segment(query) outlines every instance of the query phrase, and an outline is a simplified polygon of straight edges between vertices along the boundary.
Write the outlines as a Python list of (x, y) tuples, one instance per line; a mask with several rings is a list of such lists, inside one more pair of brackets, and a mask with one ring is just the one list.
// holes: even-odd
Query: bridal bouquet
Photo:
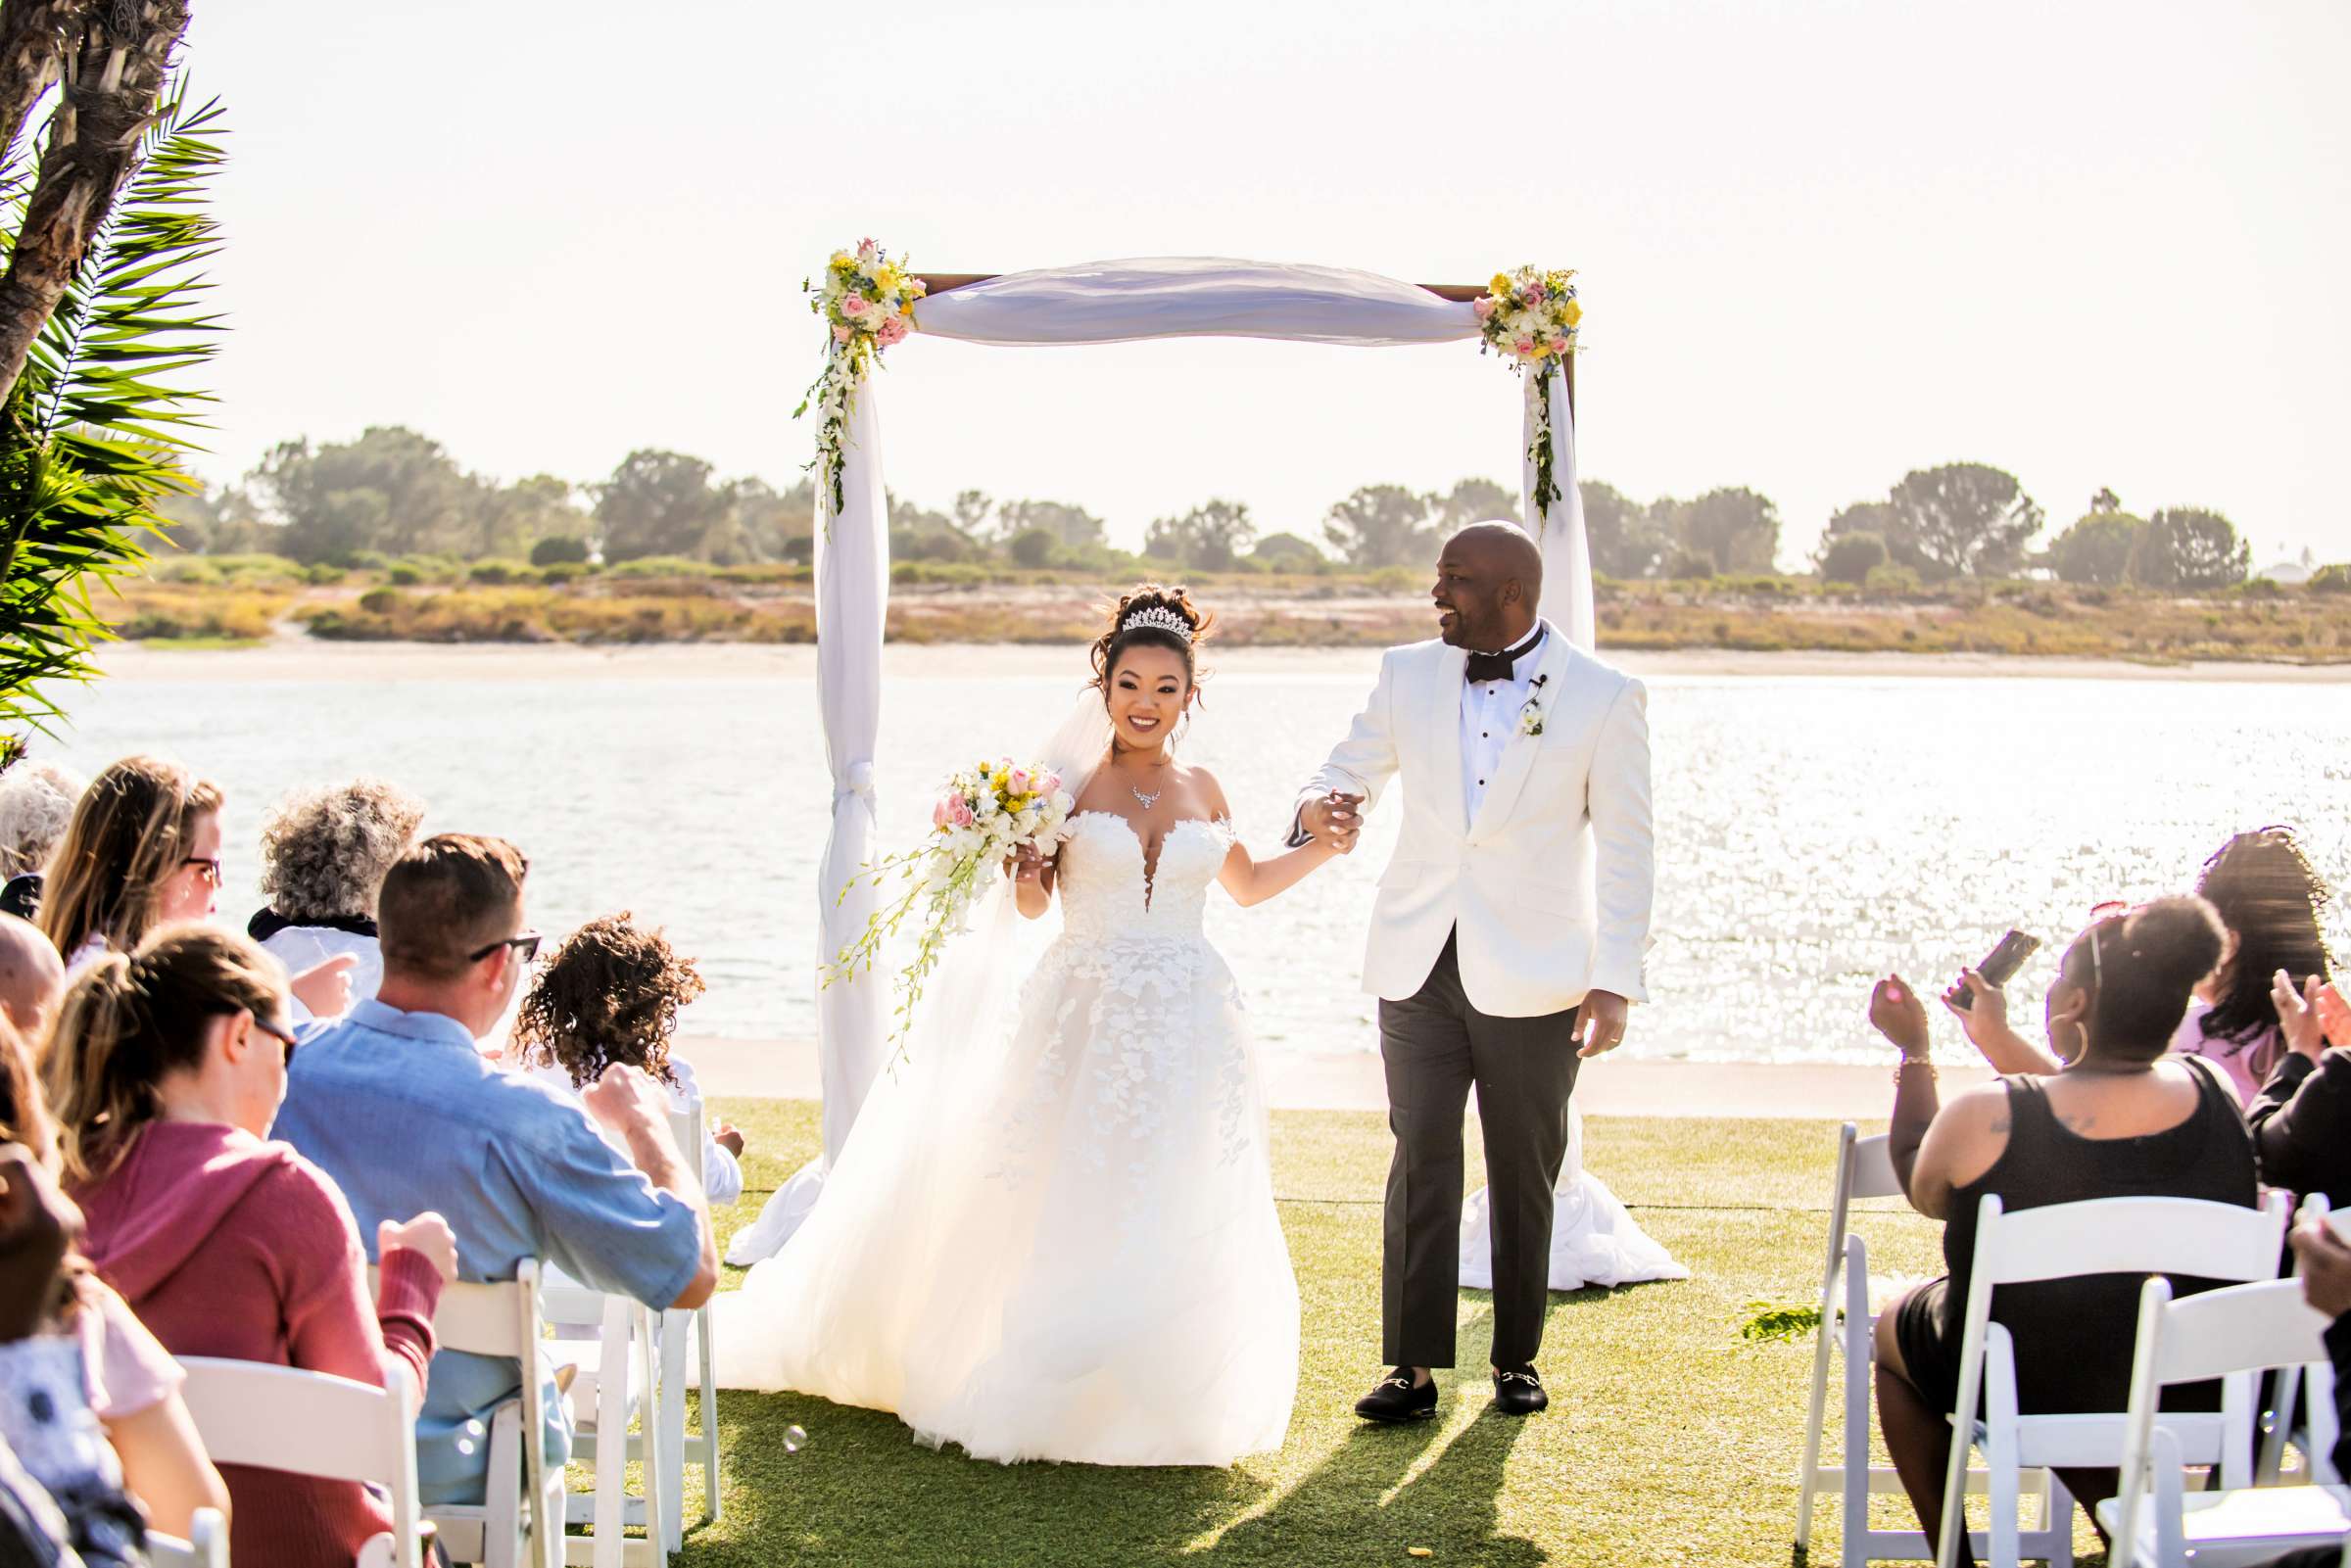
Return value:
[(827, 971), (827, 983), (870, 970), (885, 942), (919, 908), (920, 924), (915, 954), (897, 978), (900, 995), (892, 1038), (900, 1041), (908, 1030), (924, 982), (942, 955), (947, 937), (964, 929), (971, 906), (1008, 857), (1026, 847), (1050, 855), (1064, 837), (1074, 802), (1056, 772), (1041, 764), (1018, 765), (1006, 757), (960, 770), (951, 775), (933, 811), (933, 833), (918, 847), (883, 858), (864, 869), (877, 886), (894, 874), (907, 885), (870, 918), (863, 932), (839, 955)]
[(1574, 352), (1582, 313), (1570, 270), (1543, 271), (1530, 265), (1493, 275), (1488, 292), (1472, 304), (1481, 325), (1482, 346), (1510, 358), (1514, 372), (1532, 365), (1537, 372), (1528, 392), (1536, 423), (1528, 454), (1537, 465), (1537, 483), (1532, 500), (1536, 513), (1545, 513), (1558, 497), (1549, 400), (1544, 391), (1552, 366)]
[(827, 322), (830, 335), (825, 368), (793, 415), (800, 418), (813, 402), (821, 411), (816, 465), (824, 488), (831, 496), (833, 516), (842, 509), (841, 461), (855, 386), (882, 352), (903, 340), (914, 327), (913, 304), (925, 294), (927, 285), (910, 274), (870, 237), (854, 251), (835, 251), (819, 282), (803, 280), (803, 291), (813, 296), (810, 309)]

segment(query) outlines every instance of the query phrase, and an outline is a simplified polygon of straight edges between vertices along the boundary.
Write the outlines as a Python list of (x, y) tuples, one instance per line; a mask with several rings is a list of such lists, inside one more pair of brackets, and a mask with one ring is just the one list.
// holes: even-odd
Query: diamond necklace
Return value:
[(1129, 784), (1130, 792), (1146, 811), (1153, 809), (1164, 790), (1147, 794), (1136, 786)]

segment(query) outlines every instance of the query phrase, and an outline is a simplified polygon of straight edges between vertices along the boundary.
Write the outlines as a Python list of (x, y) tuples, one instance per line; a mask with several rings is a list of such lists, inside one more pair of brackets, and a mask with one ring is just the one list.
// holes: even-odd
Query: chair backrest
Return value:
[[(533, 1497), (546, 1470), (545, 1433), (546, 1409), (542, 1356), (544, 1326), (540, 1262), (526, 1258), (518, 1266), (513, 1281), (494, 1282), (452, 1281), (443, 1286), (435, 1313), (436, 1349), (517, 1360), (526, 1480)], [(369, 1266), (370, 1291), (379, 1285), (379, 1268)]]
[(696, 1099), (685, 1110), (668, 1112), (668, 1121), (673, 1139), (692, 1175), (707, 1196), (707, 1180), (705, 1125), (705, 1109)]
[(1890, 1154), (1890, 1137), (1884, 1134), (1868, 1137), (1855, 1137), (1847, 1153), (1847, 1199), (1905, 1196), (1904, 1189), (1895, 1172)]
[(2150, 1373), (2157, 1388), (2219, 1378), (2228, 1374), (2327, 1361), (2329, 1354), (2322, 1337), (2330, 1320), (2308, 1304), (2300, 1279), (2284, 1278), (2224, 1287), (2174, 1300), (2170, 1281), (2157, 1275), (2143, 1283), (2141, 1301), (2142, 1335), (2152, 1313), (2157, 1346)]
[(1855, 1200), (1903, 1194), (1891, 1163), (1886, 1135), (1862, 1138), (1852, 1122), (1842, 1123), (1829, 1211), (1830, 1216), (1818, 1305), (1825, 1317), (1834, 1310), (1838, 1274), (1849, 1258), (1847, 1243), (1850, 1207)]
[(151, 1568), (229, 1568), (227, 1526), (219, 1511), (210, 1508), (194, 1510), (189, 1537), (186, 1541), (153, 1532), (147, 1533), (144, 1544)]
[(382, 1488), (391, 1498), (398, 1561), (415, 1563), (419, 1537), (413, 1408), (417, 1391), (406, 1365), (387, 1366), (387, 1387), (381, 1389), (338, 1376), (273, 1364), (211, 1357), (179, 1357), (186, 1378), (180, 1393), (211, 1459), (216, 1463), (242, 1464)]
[(2277, 1278), (2287, 1213), (2281, 1201), (2257, 1209), (2202, 1200), (2166, 1197), (2118, 1197), (2048, 1206), (2008, 1213), (1996, 1194), (1981, 1199), (1971, 1288), (2109, 1273), (2159, 1273), (2236, 1281)]

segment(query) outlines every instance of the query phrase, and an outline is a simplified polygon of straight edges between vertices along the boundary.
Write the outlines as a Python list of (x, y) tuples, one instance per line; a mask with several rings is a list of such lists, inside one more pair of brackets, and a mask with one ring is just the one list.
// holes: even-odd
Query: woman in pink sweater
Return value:
[[(455, 1273), (455, 1238), (437, 1213), (381, 1227), (381, 1290), (370, 1306), (360, 1235), (335, 1185), (288, 1146), (264, 1140), (282, 1098), (292, 1047), (283, 968), (249, 941), (215, 929), (183, 925), (151, 935), (133, 954), (102, 957), (68, 988), (44, 1064), (72, 1193), (86, 1214), (89, 1259), (171, 1353), (283, 1364), (385, 1386), (387, 1364), (407, 1364), (420, 1393), (433, 1349), (432, 1316), (443, 1283)], [(233, 1559), (297, 1568), (348, 1568), (364, 1542), (390, 1527), (384, 1507), (361, 1487), (242, 1466), (221, 1466), (231, 1494)]]

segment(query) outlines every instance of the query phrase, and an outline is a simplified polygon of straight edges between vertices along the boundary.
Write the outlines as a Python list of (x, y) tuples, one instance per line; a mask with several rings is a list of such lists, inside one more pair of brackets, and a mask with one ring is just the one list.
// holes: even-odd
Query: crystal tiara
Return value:
[(1147, 627), (1166, 631), (1174, 634), (1188, 643), (1192, 641), (1193, 628), (1182, 616), (1163, 605), (1153, 605), (1132, 612), (1122, 621), (1120, 631), (1125, 633)]

